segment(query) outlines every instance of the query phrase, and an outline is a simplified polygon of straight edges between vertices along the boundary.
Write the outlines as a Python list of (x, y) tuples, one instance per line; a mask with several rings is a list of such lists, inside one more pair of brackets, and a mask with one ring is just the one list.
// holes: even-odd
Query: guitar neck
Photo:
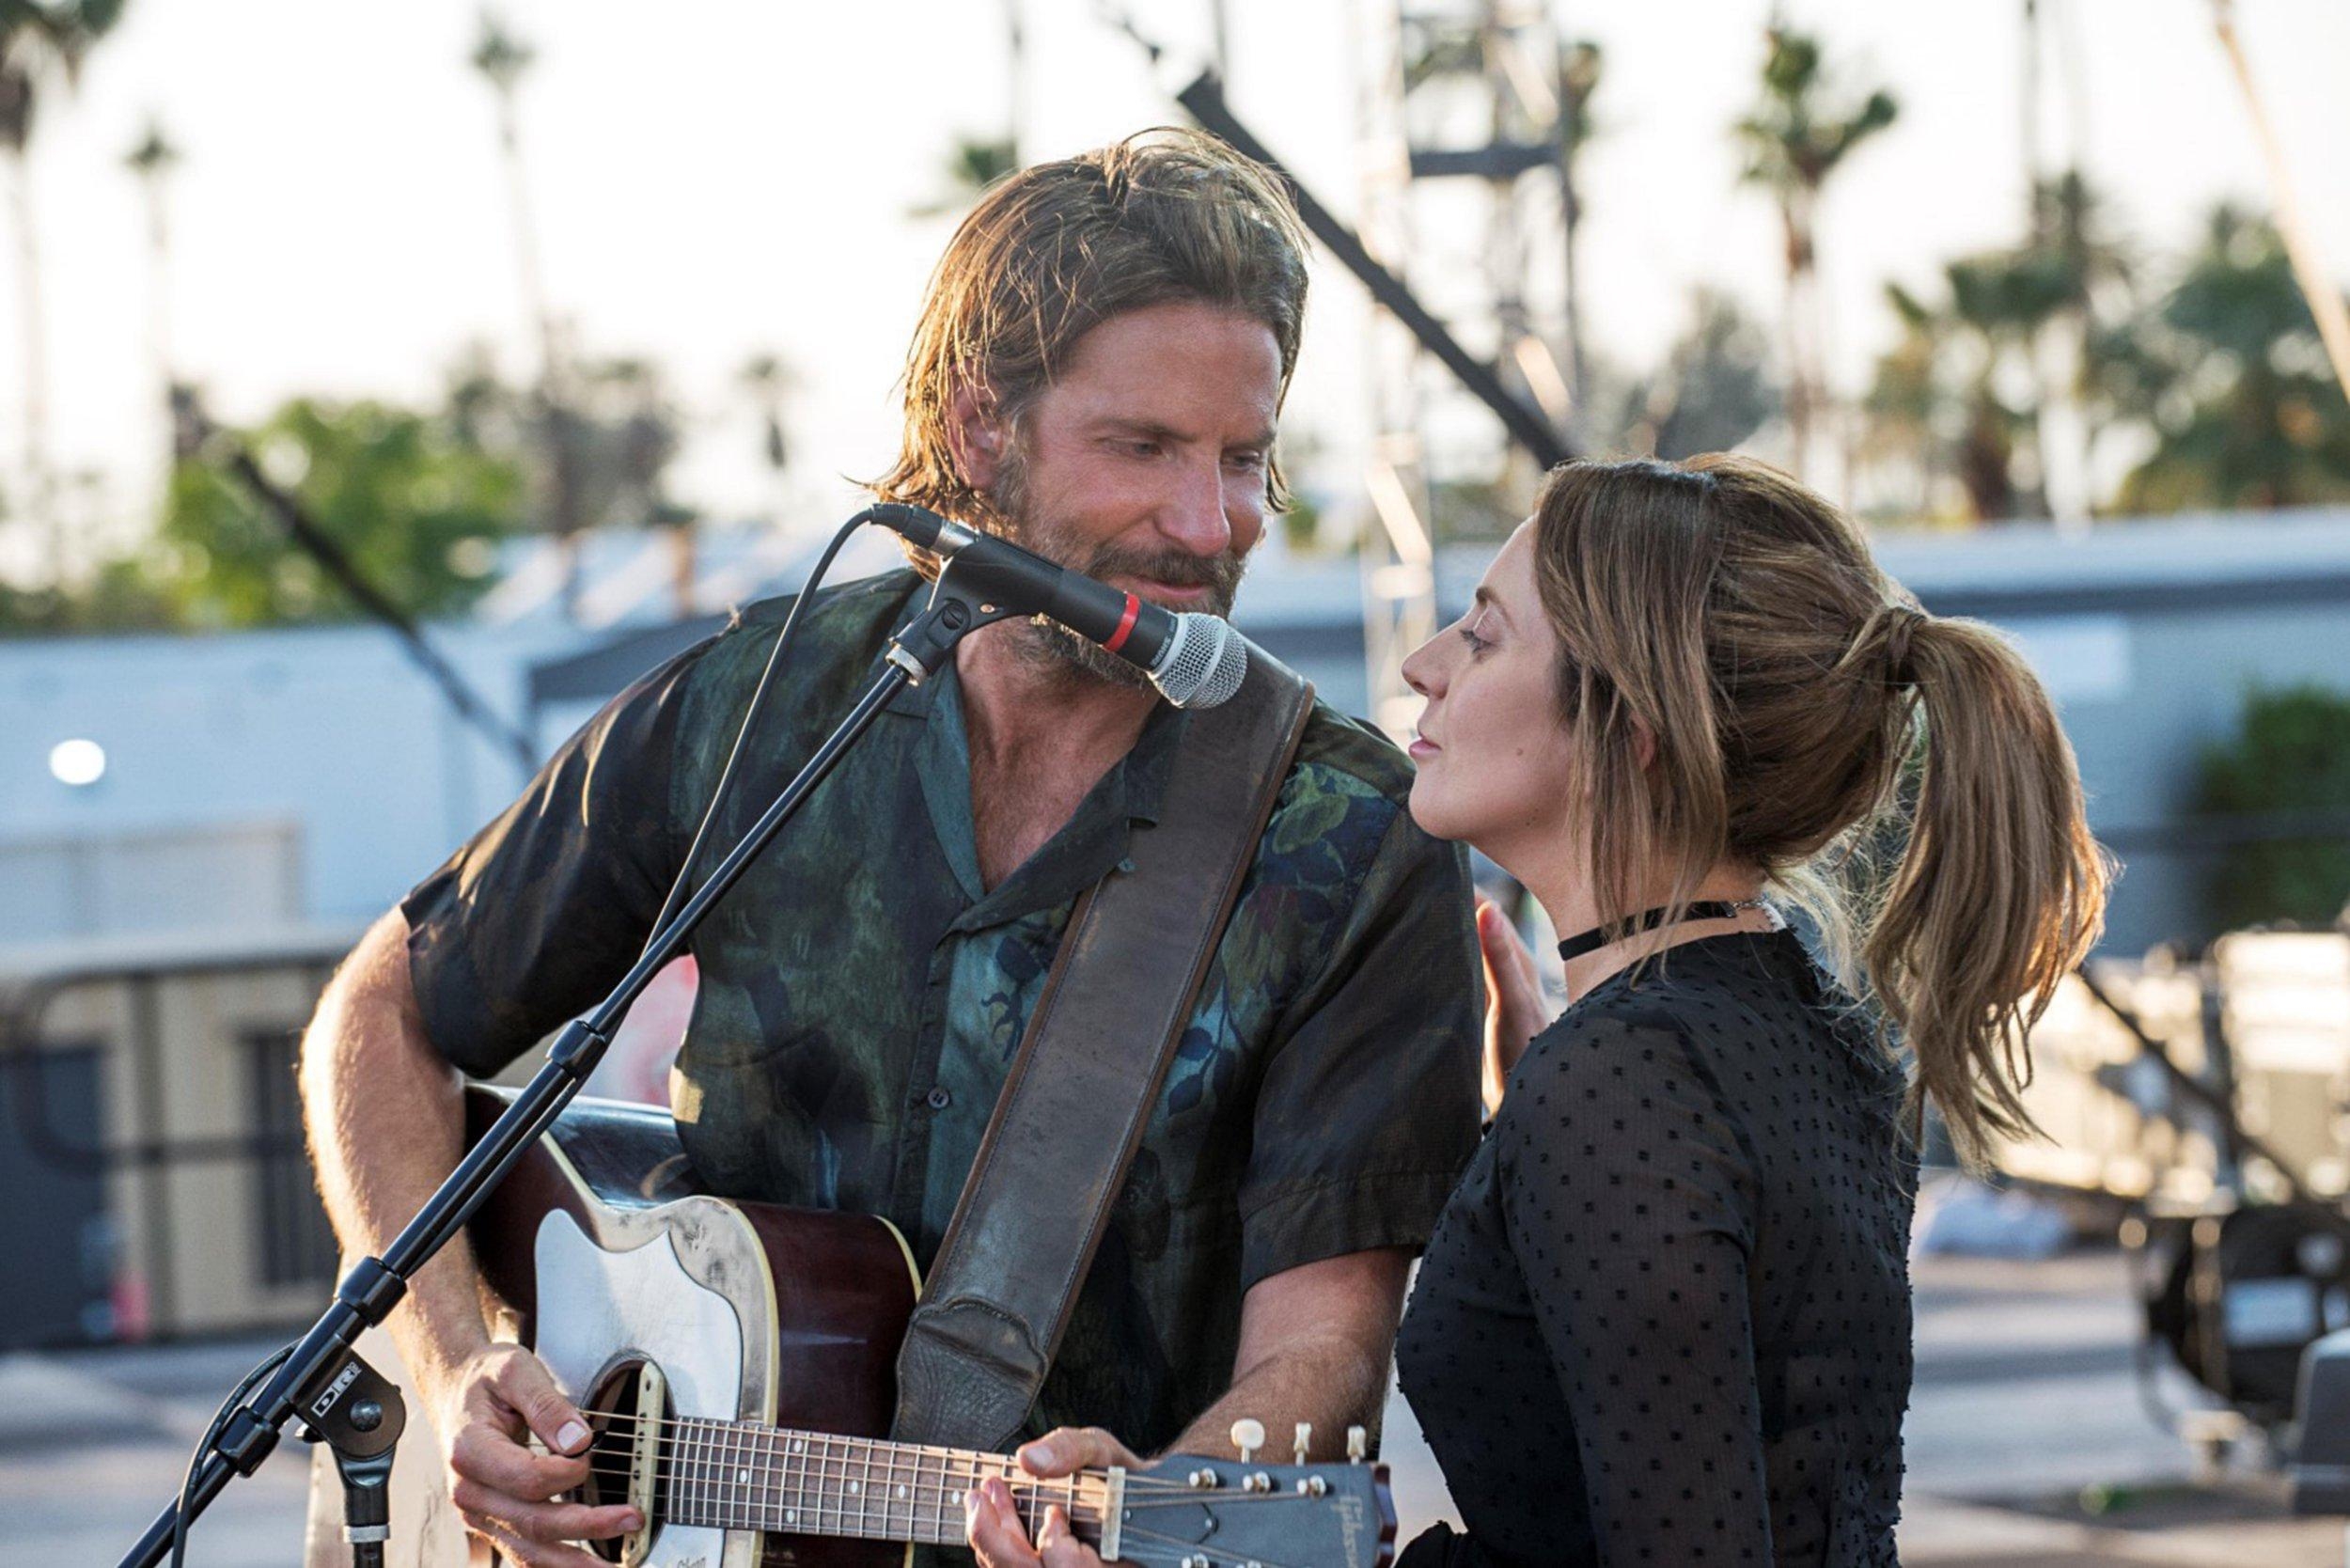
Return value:
[(1118, 1496), (1118, 1479), (1098, 1470), (1049, 1482), (1030, 1477), (1010, 1456), (977, 1450), (890, 1442), (744, 1423), (682, 1418), (669, 1422), (660, 1466), (661, 1513), (676, 1523), (726, 1529), (958, 1545), (965, 1540), (964, 1495), (990, 1477), (1007, 1481), (1025, 1520), (1034, 1529), (1053, 1504), (1066, 1509), (1078, 1538), (1098, 1545)]

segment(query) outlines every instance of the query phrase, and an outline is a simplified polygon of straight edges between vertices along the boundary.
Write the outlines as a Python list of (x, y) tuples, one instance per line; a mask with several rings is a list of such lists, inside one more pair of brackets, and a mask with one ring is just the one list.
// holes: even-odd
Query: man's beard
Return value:
[[(1139, 578), (1176, 586), (1206, 588), (1206, 597), (1186, 607), (1229, 619), (1246, 566), (1245, 557), (1230, 551), (1209, 558), (1177, 548), (1154, 550), (1112, 544), (1087, 545), (1078, 530), (1039, 514), (1028, 491), (1026, 454), (1015, 451), (999, 472), (996, 484), (987, 498), (990, 515), (981, 520), (982, 526), (1061, 566), (1115, 587), (1114, 577)], [(1021, 627), (1019, 645), (1026, 658), (1127, 688), (1147, 689), (1150, 683), (1142, 669), (1056, 622), (1039, 616)]]

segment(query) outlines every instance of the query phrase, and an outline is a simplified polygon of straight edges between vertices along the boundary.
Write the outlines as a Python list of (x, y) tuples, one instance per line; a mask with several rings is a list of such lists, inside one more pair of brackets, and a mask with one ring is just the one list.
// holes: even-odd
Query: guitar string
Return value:
[[(1188, 1551), (1200, 1544), (1197, 1541), (1135, 1526), (1129, 1526), (1121, 1533), (1121, 1541), (1143, 1540), (1160, 1542)], [(1287, 1564), (1272, 1559), (1251, 1554), (1246, 1560), (1256, 1568), (1303, 1568), (1303, 1565)]]
[[(809, 1482), (864, 1481), (863, 1475), (822, 1473), (823, 1464), (867, 1466), (868, 1460), (848, 1456), (816, 1459), (812, 1466), (807, 1456), (786, 1456), (779, 1471), (772, 1455), (744, 1452), (729, 1455), (713, 1450), (699, 1453), (672, 1453), (655, 1461), (654, 1480), (734, 1488), (748, 1486), (806, 1491)], [(1074, 1486), (1080, 1495), (1075, 1498), (1048, 1498), (1099, 1508), (1107, 1500), (1107, 1479), (1092, 1472), (1074, 1478), (1046, 1478), (965, 1466), (965, 1476), (975, 1483), (991, 1478), (1003, 1480), (1016, 1490), (1040, 1495), (1051, 1489)], [(916, 1479), (914, 1472), (889, 1470), (890, 1461), (882, 1458), (883, 1474), (876, 1478), (885, 1485), (899, 1485), (901, 1479), (923, 1489), (961, 1495), (950, 1480)], [(1152, 1482), (1137, 1488), (1135, 1475), (1128, 1475), (1129, 1496), (1155, 1490), (1176, 1495), (1162, 1499), (1171, 1504), (1199, 1495), (1200, 1489), (1183, 1482)], [(607, 1479), (626, 1479), (637, 1473), (634, 1464), (592, 1462), (589, 1474)], [(724, 1471), (738, 1474), (746, 1469), (754, 1475), (749, 1482), (734, 1481)], [(796, 1466), (805, 1480), (791, 1481), (786, 1472)], [(1265, 1493), (1256, 1497), (1284, 1497), (1289, 1493)], [(1227, 1498), (1253, 1495), (1224, 1493)]]
[[(805, 1475), (796, 1481), (785, 1472), (760, 1473), (760, 1456), (685, 1456), (656, 1467), (655, 1482), (668, 1482), (695, 1489), (741, 1495), (748, 1492), (804, 1493), (827, 1482), (867, 1482), (864, 1476)], [(910, 1475), (875, 1477), (885, 1491), (856, 1493), (871, 1504), (807, 1503), (800, 1506), (835, 1512), (866, 1512), (914, 1500), (913, 1492), (960, 1499), (963, 1493), (974, 1488), (958, 1486), (954, 1478), (934, 1479)], [(1128, 1507), (1166, 1509), (1196, 1501), (1223, 1508), (1242, 1503), (1312, 1499), (1315, 1494), (1278, 1489), (1256, 1492), (1183, 1487), (1180, 1496), (1129, 1498)], [(1099, 1497), (1089, 1493), (1074, 1497), (1053, 1495), (1053, 1489), (1071, 1484), (1061, 1479), (997, 1476), (1015, 1490), (1015, 1500), (1085, 1509), (1104, 1509), (1107, 1501), (1107, 1486), (1094, 1478), (1081, 1478), (1076, 1483), (1082, 1491), (1089, 1482), (1102, 1488)], [(589, 1473), (604, 1479), (624, 1480), (636, 1474), (633, 1466), (597, 1466)], [(746, 1482), (733, 1479), (747, 1470), (753, 1478)], [(979, 1482), (992, 1477), (976, 1472), (969, 1478)], [(895, 1493), (901, 1485), (913, 1489), (903, 1497)], [(753, 1460), (748, 1466), (738, 1462), (744, 1457)]]
[[(948, 1482), (916, 1478), (906, 1496), (863, 1494), (857, 1504), (798, 1500), (787, 1506), (780, 1496), (753, 1497), (752, 1508), (791, 1508), (815, 1515), (815, 1529), (800, 1533), (826, 1533), (824, 1514), (836, 1514), (844, 1526), (852, 1520), (878, 1528), (884, 1538), (903, 1539), (894, 1531), (901, 1509), (909, 1530), (924, 1525), (948, 1529), (964, 1490)], [(1031, 1524), (1039, 1508), (1062, 1507), (1073, 1527), (1102, 1527), (1107, 1515), (1103, 1504), (1050, 1495), (1051, 1482), (1024, 1482), (1014, 1497), (1015, 1509)], [(1127, 1504), (1126, 1513), (1183, 1506), (1214, 1506), (1221, 1512), (1244, 1503), (1307, 1501), (1312, 1495), (1289, 1492), (1223, 1494), (1210, 1500), (1194, 1492), (1183, 1497), (1137, 1498)], [(735, 1492), (736, 1498), (698, 1497), (676, 1499), (675, 1514), (708, 1512), (721, 1513), (745, 1494), (806, 1490), (780, 1477), (744, 1484), (716, 1477), (713, 1482)], [(790, 1532), (790, 1526), (775, 1522), (772, 1512), (767, 1517), (721, 1528), (756, 1528)], [(690, 1487), (702, 1477), (677, 1478)], [(933, 1518), (919, 1517), (925, 1508), (936, 1511)], [(895, 1488), (896, 1481), (883, 1477), (884, 1487)], [(882, 1516), (874, 1521), (876, 1504)]]
[[(894, 1474), (886, 1473), (881, 1478), (885, 1492), (879, 1499), (884, 1517), (874, 1521), (870, 1493), (862, 1494), (859, 1505), (818, 1503), (811, 1507), (802, 1501), (796, 1511), (814, 1514), (812, 1530), (793, 1531), (773, 1513), (738, 1521), (728, 1518), (723, 1504), (709, 1511), (717, 1516), (706, 1522), (723, 1529), (748, 1529), (782, 1533), (843, 1534), (894, 1540), (918, 1534), (924, 1527), (952, 1534), (946, 1500), (954, 1496), (959, 1505), (959, 1490), (944, 1480), (929, 1481), (916, 1474), (910, 1482), (915, 1490), (901, 1497), (888, 1495), (899, 1483)], [(1090, 1529), (1097, 1541), (1105, 1519), (1087, 1516), (1092, 1510), (1068, 1497), (1055, 1497), (1046, 1494), (1053, 1485), (1081, 1485), (1088, 1478), (1082, 1476), (1062, 1482), (1005, 1476), (1020, 1483), (1012, 1500), (1025, 1525), (1035, 1529), (1040, 1510), (1060, 1505), (1069, 1514), (1072, 1529)], [(705, 1465), (715, 1470), (744, 1468), (731, 1464), (732, 1459), (765, 1455), (727, 1455), (715, 1451), (680, 1456), (697, 1469)], [(1217, 1497), (1216, 1505), (1220, 1508), (1246, 1501), (1295, 1501), (1307, 1496), (1279, 1493), (1244, 1493)], [(1187, 1538), (1172, 1536), (1139, 1524), (1128, 1524), (1126, 1537), (1139, 1541), (1156, 1540), (1185, 1547), (1192, 1544)], [(1181, 1498), (1137, 1499), (1134, 1508), (1150, 1508), (1205, 1504), (1197, 1495)], [(857, 1464), (869, 1473), (860, 1482), (870, 1479), (870, 1459), (845, 1455), (819, 1457), (819, 1463)], [(749, 1488), (755, 1492), (791, 1486), (787, 1478), (775, 1475)], [(918, 1516), (925, 1505), (938, 1510), (936, 1516), (927, 1519)], [(702, 1477), (673, 1477), (688, 1484)], [(846, 1474), (819, 1480), (851, 1480)], [(1281, 1564), (1265, 1561), (1265, 1568), (1281, 1568)], [(903, 1508), (904, 1519), (890, 1517)], [(838, 1515), (837, 1521), (824, 1519), (826, 1513)], [(835, 1522), (841, 1528), (836, 1530), (826, 1529)], [(999, 1460), (1006, 1456), (979, 1455)], [(714, 1500), (696, 1498), (688, 1502)], [(689, 1508), (679, 1512), (700, 1512)]]
[[(871, 1451), (873, 1462), (888, 1464), (888, 1453), (955, 1461), (968, 1466), (976, 1463), (1009, 1465), (1016, 1462), (1014, 1456), (931, 1445), (901, 1444), (881, 1439), (769, 1426), (760, 1423), (722, 1423), (712, 1418), (665, 1417), (656, 1419), (656, 1424), (672, 1430), (665, 1435), (673, 1443), (689, 1438), (712, 1442), (713, 1453), (730, 1440), (725, 1434), (738, 1431), (758, 1439), (789, 1438), (810, 1443), (861, 1445)], [(1187, 1483), (1127, 1471), (1127, 1485), (1190, 1491)], [(617, 1413), (594, 1418), (607, 1430), (644, 1421), (645, 1417)], [(868, 1463), (866, 1458), (851, 1454), (826, 1455), (844, 1463)], [(1100, 1471), (1087, 1471), (1088, 1477), (1106, 1482)], [(1049, 1479), (1019, 1477), (1023, 1481)]]
[[(775, 1449), (769, 1440), (779, 1429), (760, 1429), (757, 1448), (724, 1436), (698, 1438), (692, 1433), (666, 1435), (655, 1462), (658, 1468), (702, 1465), (728, 1469), (774, 1466), (778, 1460), (788, 1466), (856, 1466), (879, 1468), (893, 1478), (902, 1468), (931, 1463), (971, 1472), (978, 1479), (992, 1474), (1025, 1486), (1107, 1487), (1107, 1477), (1099, 1471), (1086, 1471), (1073, 1477), (1034, 1477), (1020, 1472), (1012, 1456), (986, 1454), (979, 1450), (910, 1451), (912, 1445), (885, 1445), (882, 1440), (793, 1434), (794, 1444), (812, 1444), (817, 1450)], [(619, 1445), (598, 1445), (589, 1451), (595, 1473), (626, 1473), (634, 1469)], [(621, 1460), (616, 1470), (608, 1461)]]
[[(960, 1490), (930, 1497), (887, 1499), (878, 1518), (872, 1509), (822, 1502), (786, 1504), (781, 1498), (751, 1501), (698, 1498), (677, 1499), (669, 1516), (674, 1523), (697, 1514), (688, 1522), (709, 1528), (755, 1529), (771, 1533), (793, 1533), (901, 1541), (924, 1539), (924, 1531), (938, 1531), (941, 1544), (962, 1542)], [(1070, 1513), (1071, 1526), (1097, 1541), (1104, 1534), (1106, 1513), (1079, 1504), (1073, 1510), (1068, 1500), (1030, 1493), (1015, 1497), (1015, 1508), (1027, 1527), (1036, 1528), (1045, 1508), (1058, 1506)], [(787, 1511), (807, 1514), (807, 1518), (785, 1518)], [(732, 1518), (733, 1513), (751, 1513), (752, 1518)]]
[[(860, 1451), (823, 1455), (842, 1463), (891, 1463), (889, 1454), (904, 1455), (908, 1460), (935, 1459), (964, 1465), (1010, 1466), (1017, 1462), (1014, 1456), (931, 1445), (900, 1444), (886, 1440), (769, 1426), (760, 1423), (721, 1423), (711, 1418), (656, 1418), (656, 1424), (671, 1430), (664, 1435), (672, 1443), (693, 1439), (712, 1444), (711, 1452), (717, 1452), (728, 1443), (744, 1440), (727, 1436), (729, 1432), (745, 1434), (752, 1442), (784, 1438), (814, 1444), (853, 1446)], [(1186, 1483), (1128, 1470), (1127, 1485), (1191, 1491)], [(595, 1418), (609, 1430), (644, 1421), (641, 1416), (617, 1414)], [(1099, 1470), (1083, 1472), (1089, 1478), (1106, 1484), (1106, 1477)], [(1008, 1471), (1008, 1478), (1025, 1481), (1054, 1479), (1026, 1477)]]
[[(666, 1482), (700, 1491), (757, 1491), (776, 1496), (822, 1490), (825, 1482), (862, 1482), (864, 1478), (841, 1474), (807, 1473), (805, 1466), (797, 1480), (755, 1455), (729, 1460), (722, 1456), (692, 1455), (657, 1463), (652, 1479), (656, 1486)], [(874, 1478), (885, 1490), (904, 1485), (911, 1489), (902, 1498), (892, 1492), (872, 1495), (872, 1506), (885, 1508), (922, 1493), (925, 1500), (950, 1499), (959, 1509), (963, 1494), (990, 1477), (1005, 1481), (1021, 1499), (1036, 1498), (1082, 1510), (1100, 1510), (1107, 1508), (1107, 1483), (1094, 1477), (1077, 1481), (1073, 1497), (1059, 1494), (1072, 1483), (1061, 1480), (972, 1471), (944, 1478), (920, 1477), (909, 1471)], [(1173, 1484), (1160, 1497), (1128, 1494), (1130, 1507), (1172, 1507), (1202, 1497), (1201, 1489)], [(1281, 1491), (1252, 1494), (1217, 1490), (1218, 1505), (1242, 1500), (1280, 1500), (1311, 1495)], [(588, 1473), (608, 1482), (624, 1482), (638, 1474), (633, 1466), (595, 1465)], [(732, 1479), (746, 1469), (753, 1473), (748, 1482)], [(838, 1509), (850, 1505), (822, 1504)]]
[[(794, 1487), (730, 1486), (725, 1495), (703, 1494), (688, 1479), (684, 1496), (673, 1485), (669, 1501), (673, 1513), (700, 1512), (704, 1505), (720, 1510), (739, 1502), (764, 1509), (789, 1508), (814, 1515), (829, 1514), (886, 1519), (893, 1513), (931, 1511), (941, 1524), (963, 1512), (962, 1497), (966, 1489), (930, 1482), (902, 1497), (876, 1497), (870, 1506), (807, 1498)], [(1052, 1496), (1027, 1489), (1015, 1497), (1015, 1506), (1024, 1510), (1058, 1505), (1070, 1513), (1073, 1522), (1093, 1524), (1107, 1518), (1106, 1503)]]
[[(904, 1540), (895, 1529), (896, 1521), (885, 1519), (877, 1523), (862, 1516), (855, 1521), (872, 1533), (825, 1529), (826, 1521), (818, 1518), (812, 1530), (796, 1530), (763, 1518), (737, 1522), (725, 1519), (697, 1519), (693, 1523), (700, 1528), (756, 1529), (764, 1533), (800, 1533), (871, 1539)], [(1174, 1535), (1129, 1522), (1122, 1530), (1122, 1538), (1132, 1542), (1159, 1542), (1185, 1549), (1198, 1544), (1190, 1537)], [(1219, 1508), (1243, 1501), (1299, 1500), (1281, 1494), (1246, 1494), (1218, 1499)], [(1101, 1520), (1071, 1516), (1071, 1528), (1095, 1527), (1095, 1539), (1099, 1540)], [(1261, 1568), (1292, 1568), (1288, 1565), (1261, 1555), (1252, 1556), (1250, 1561)], [(1021, 1509), (1023, 1523), (1033, 1529), (1038, 1522), (1032, 1510)], [(1177, 1498), (1136, 1505), (1144, 1508), (1175, 1506)], [(854, 1510), (807, 1510), (841, 1513), (840, 1524), (847, 1525)], [(1054, 1506), (1054, 1499), (1030, 1497), (1025, 1500)], [(912, 1529), (923, 1522), (909, 1517), (904, 1523)], [(944, 1527), (945, 1519), (934, 1522)]]
[[(668, 1446), (666, 1465), (657, 1453), (653, 1485), (667, 1482), (673, 1497), (688, 1511), (699, 1503), (724, 1508), (726, 1497), (679, 1497), (680, 1492), (725, 1489), (752, 1492), (752, 1506), (815, 1513), (821, 1533), (827, 1513), (870, 1525), (878, 1507), (882, 1534), (895, 1537), (901, 1509), (909, 1533), (921, 1525), (948, 1532), (967, 1486), (992, 1473), (1015, 1488), (1014, 1506), (1029, 1521), (1038, 1506), (1065, 1508), (1073, 1526), (1100, 1527), (1106, 1518), (1107, 1478), (1081, 1473), (1071, 1478), (1032, 1478), (1017, 1473), (1010, 1456), (927, 1445), (895, 1445), (840, 1435), (792, 1433), (798, 1454), (741, 1448), (728, 1453), (731, 1431), (763, 1437), (781, 1435), (791, 1429), (715, 1423), (705, 1418), (663, 1418), (659, 1424), (693, 1430)], [(1198, 1504), (1197, 1488), (1138, 1476), (1138, 1491), (1181, 1492), (1181, 1496), (1136, 1498), (1133, 1506), (1145, 1508)], [(876, 1462), (882, 1466), (880, 1495), (857, 1490), (857, 1502), (828, 1501), (821, 1494), (826, 1482), (870, 1485)], [(1297, 1500), (1285, 1493), (1224, 1495), (1218, 1506), (1243, 1501)], [(597, 1465), (590, 1473), (611, 1482), (634, 1476), (634, 1466)], [(639, 1423), (646, 1418), (617, 1414), (603, 1418), (608, 1427)], [(929, 1460), (950, 1471), (933, 1480), (921, 1473)], [(811, 1502), (806, 1496), (811, 1480), (821, 1495)], [(754, 1478), (744, 1482), (725, 1475), (728, 1470)], [(684, 1448), (697, 1436), (703, 1445), (697, 1452)], [(789, 1473), (795, 1461), (803, 1473), (796, 1481)]]
[[(891, 1513), (933, 1509), (940, 1517), (927, 1522), (944, 1528), (948, 1512), (961, 1513), (964, 1479), (976, 1482), (992, 1472), (1016, 1488), (1016, 1507), (1060, 1506), (1071, 1511), (1073, 1523), (1100, 1525), (1107, 1500), (1107, 1483), (1102, 1477), (1031, 1478), (1006, 1471), (1010, 1457), (922, 1446), (931, 1451), (908, 1453), (916, 1445), (896, 1445), (896, 1453), (879, 1448), (878, 1440), (813, 1434), (796, 1435), (799, 1442), (814, 1441), (818, 1452), (727, 1451), (726, 1429), (699, 1428), (714, 1440), (696, 1451), (673, 1442), (655, 1462), (654, 1486), (667, 1482), (672, 1491), (723, 1491), (755, 1495), (756, 1504), (870, 1520), (878, 1509), (886, 1527)], [(805, 1498), (811, 1483), (821, 1492), (826, 1482), (869, 1486), (878, 1481), (881, 1492), (858, 1491), (856, 1502)], [(591, 1475), (623, 1481), (636, 1474), (634, 1466), (591, 1465)], [(967, 1472), (932, 1478), (920, 1473), (926, 1459)], [(705, 1502), (722, 1508), (729, 1498), (696, 1497), (679, 1499), (689, 1506)], [(689, 1418), (666, 1420), (664, 1424), (683, 1426)], [(795, 1480), (790, 1473), (796, 1464), (802, 1474)], [(785, 1430), (760, 1427), (761, 1435)]]
[[(757, 1466), (726, 1466), (730, 1471), (754, 1470), (753, 1480), (739, 1482), (730, 1476), (695, 1474), (700, 1461), (657, 1471), (653, 1482), (713, 1496), (695, 1497), (694, 1501), (714, 1501), (756, 1494), (780, 1500), (784, 1493), (803, 1495), (824, 1482), (851, 1479), (844, 1477), (816, 1477), (798, 1482), (780, 1474), (756, 1475)], [(948, 1498), (959, 1511), (963, 1495), (975, 1488), (959, 1485), (954, 1479), (875, 1477), (876, 1491), (856, 1493), (857, 1501), (802, 1501), (792, 1506), (836, 1513), (871, 1513), (916, 1503), (941, 1507)], [(1059, 1482), (1014, 1482), (1016, 1502), (1036, 1502), (1097, 1513), (1106, 1510), (1107, 1495), (1059, 1496)], [(632, 1469), (599, 1467), (590, 1474), (611, 1481), (627, 1481), (635, 1475)]]

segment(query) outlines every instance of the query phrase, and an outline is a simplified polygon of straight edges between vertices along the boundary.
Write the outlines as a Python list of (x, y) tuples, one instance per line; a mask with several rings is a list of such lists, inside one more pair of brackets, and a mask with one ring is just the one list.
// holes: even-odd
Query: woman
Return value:
[[(1498, 1014), (1487, 1092), (1508, 1091), (1429, 1244), (1398, 1346), (1400, 1376), (1468, 1529), (1435, 1528), (1408, 1545), (1402, 1568), (1580, 1563), (1892, 1563), (1911, 1359), (1906, 1258), (1919, 1110), (1931, 1100), (1966, 1159), (2030, 1127), (2017, 1095), (2021, 1032), (2098, 931), (2107, 871), (2084, 825), (2074, 760), (2038, 681), (1987, 627), (1926, 616), (1875, 568), (1855, 526), (1817, 497), (1762, 463), (1718, 455), (1681, 465), (1578, 463), (1559, 469), (1487, 573), (1469, 613), (1406, 661), (1404, 676), (1424, 698), (1411, 811), (1429, 833), (1474, 843), (1531, 890), (1561, 933), (1571, 1006), (1519, 1055), (1531, 971), (1484, 916)], [(974, 1502), (971, 1535), (993, 1568), (1034, 1562), (998, 1482)], [(1817, 970), (1779, 915), (1802, 910), (1872, 1007)], [(1042, 1560), (1055, 1568), (1094, 1560), (1057, 1525)], [(1878, 895), (1851, 911), (1839, 886), (1874, 884)]]

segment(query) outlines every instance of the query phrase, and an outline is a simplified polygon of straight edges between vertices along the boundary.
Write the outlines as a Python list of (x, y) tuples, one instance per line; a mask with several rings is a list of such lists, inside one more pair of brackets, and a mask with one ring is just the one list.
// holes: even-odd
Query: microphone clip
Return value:
[(967, 588), (955, 579), (952, 551), (941, 555), (942, 568), (925, 609), (892, 636), (885, 657), (907, 674), (910, 684), (917, 685), (937, 673), (964, 635), (986, 625), (1025, 613), (989, 601), (983, 592)]

